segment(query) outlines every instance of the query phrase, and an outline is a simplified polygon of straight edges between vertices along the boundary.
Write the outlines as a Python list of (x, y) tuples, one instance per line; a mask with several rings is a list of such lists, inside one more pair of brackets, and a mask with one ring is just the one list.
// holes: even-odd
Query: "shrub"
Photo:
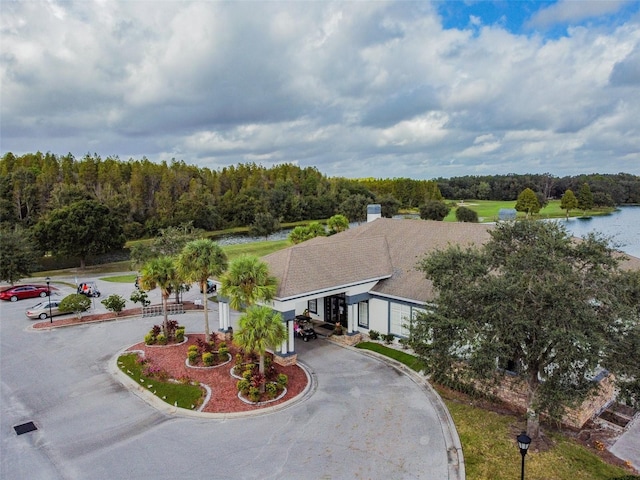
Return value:
[(286, 387), (288, 383), (288, 377), (286, 374), (280, 373), (279, 375), (278, 373), (277, 381), (278, 385), (282, 388)]
[(260, 393), (259, 388), (255, 387), (250, 387), (249, 390), (249, 395), (248, 393), (249, 399), (253, 402), (258, 402), (260, 399)]
[(406, 350), (409, 347), (410, 341), (408, 338), (400, 338), (398, 341), (402, 348)]
[(164, 334), (160, 333), (156, 338), (159, 345), (166, 345), (167, 343), (167, 338)]
[(245, 370), (242, 374), (242, 376), (244, 379), (251, 380), (251, 379), (253, 375), (253, 368), (251, 367), (249, 367), (245, 369)]
[(240, 392), (245, 395), (249, 392), (250, 385), (249, 381), (245, 379), (241, 379), (236, 383), (237, 389)]
[(383, 341), (384, 339), (385, 344), (391, 344), (394, 340), (395, 336), (393, 334), (389, 333), (382, 335)]
[(190, 345), (187, 350), (189, 351), (193, 351), (197, 352), (198, 351), (198, 347), (195, 345)]
[(214, 361), (214, 355), (210, 352), (204, 352), (202, 355), (202, 359), (203, 363), (205, 366), (209, 366), (213, 365)]
[(379, 332), (375, 330), (370, 330), (369, 332), (369, 336), (371, 340), (378, 340), (380, 337), (380, 332)]
[(461, 206), (456, 209), (455, 215), (458, 222), (465, 222), (478, 223), (479, 219), (477, 212), (467, 207)]
[(226, 360), (227, 357), (226, 357), (229, 352), (229, 349), (225, 346), (220, 346), (218, 349), (218, 353), (220, 357), (221, 360)]
[(108, 310), (116, 313), (116, 317), (123, 310), (126, 304), (126, 300), (117, 294), (113, 294), (108, 297), (102, 300), (101, 302)]
[(75, 313), (79, 320), (82, 316), (82, 312), (88, 311), (91, 306), (91, 299), (81, 294), (74, 293), (67, 296), (68, 297), (63, 298), (59, 305), (60, 312), (65, 313)]
[(194, 365), (196, 363), (199, 356), (199, 354), (197, 350), (188, 350), (187, 354), (188, 360), (190, 365)]
[(182, 328), (178, 328), (175, 333), (175, 338), (177, 342), (183, 342), (185, 337), (185, 331), (184, 327)]
[(139, 303), (144, 307), (149, 306), (151, 302), (148, 300), (148, 296), (146, 292), (141, 290), (136, 290), (130, 295), (130, 300), (135, 303)]
[(147, 345), (152, 345), (156, 343), (156, 337), (151, 333), (153, 332), (150, 332), (146, 334), (144, 338), (144, 343)]
[(278, 392), (278, 388), (276, 384), (272, 383), (268, 383), (265, 388), (268, 398), (272, 399), (275, 398)]

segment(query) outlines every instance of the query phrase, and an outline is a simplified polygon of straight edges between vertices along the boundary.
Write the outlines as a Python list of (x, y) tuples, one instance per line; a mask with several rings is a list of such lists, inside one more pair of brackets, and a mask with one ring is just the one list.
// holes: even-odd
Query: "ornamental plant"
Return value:
[(214, 362), (214, 355), (210, 352), (204, 352), (202, 355), (202, 360), (204, 365), (207, 366), (212, 366)]
[(102, 300), (101, 303), (108, 309), (106, 310), (113, 311), (117, 315), (122, 312), (126, 304), (126, 302), (124, 298), (116, 294), (113, 294), (108, 297)]

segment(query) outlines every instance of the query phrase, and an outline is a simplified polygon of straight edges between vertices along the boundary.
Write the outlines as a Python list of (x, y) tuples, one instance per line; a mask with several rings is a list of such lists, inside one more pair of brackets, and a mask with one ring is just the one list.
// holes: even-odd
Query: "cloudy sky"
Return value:
[(559, 176), (586, 173), (640, 173), (640, 1), (606, 1), (400, 1), (257, 1), (0, 1), (1, 154), (34, 152), (71, 153), (79, 158), (89, 153), (126, 159), (175, 160), (216, 170), (231, 164), (253, 162), (267, 166), (283, 162), (316, 167), (327, 176), (392, 178), (397, 177), (425, 178), (514, 173), (549, 173)]

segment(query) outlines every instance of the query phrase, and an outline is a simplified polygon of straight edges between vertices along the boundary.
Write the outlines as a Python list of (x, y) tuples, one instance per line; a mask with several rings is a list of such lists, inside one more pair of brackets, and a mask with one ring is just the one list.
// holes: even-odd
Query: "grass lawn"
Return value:
[[(463, 202), (465, 206), (475, 211), (478, 215), (481, 222), (490, 222), (497, 221), (500, 209), (511, 209), (515, 208), (516, 201), (500, 201), (478, 200), (469, 200)], [(566, 218), (566, 211), (560, 208), (560, 200), (552, 200), (543, 208), (535, 218)], [(587, 211), (587, 215), (601, 215), (610, 213), (614, 210), (611, 208), (595, 209)], [(445, 219), (447, 221), (456, 222), (455, 212), (456, 208), (452, 208)], [(583, 216), (583, 212), (579, 210), (572, 210), (569, 216), (576, 217)], [(525, 213), (519, 212), (517, 214), (518, 218), (526, 218)], [(462, 203), (462, 201), (451, 201), (447, 200), (447, 203)]]
[[(447, 398), (446, 392), (439, 391), (453, 419), (462, 444), (467, 480), (512, 480), (520, 477), (521, 459), (515, 439), (525, 425), (524, 419), (514, 415), (492, 412), (462, 401), (458, 398)], [(535, 439), (526, 458), (526, 480), (609, 480), (627, 478), (640, 478), (631, 476), (623, 469), (606, 463), (597, 455), (563, 434), (554, 432), (548, 435), (544, 449), (538, 449)], [(373, 342), (362, 342), (355, 347), (371, 350), (399, 361), (416, 371), (421, 370), (420, 362), (414, 355)]]
[(161, 381), (155, 378), (150, 378), (142, 374), (142, 368), (137, 361), (139, 357), (134, 353), (121, 355), (118, 359), (118, 367), (135, 381), (141, 385), (146, 387), (159, 398), (171, 405), (192, 410), (200, 406), (204, 398), (205, 394), (203, 390), (200, 386), (187, 383), (177, 383)]

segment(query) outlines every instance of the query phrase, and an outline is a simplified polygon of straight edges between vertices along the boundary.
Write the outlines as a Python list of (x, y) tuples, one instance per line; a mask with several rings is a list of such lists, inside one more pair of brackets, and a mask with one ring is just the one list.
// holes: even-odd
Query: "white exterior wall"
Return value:
[[(373, 298), (369, 300), (369, 330), (374, 330), (384, 334), (388, 332), (388, 311), (389, 307), (387, 301), (381, 299)], [(362, 331), (367, 332), (367, 330), (362, 328)]]

